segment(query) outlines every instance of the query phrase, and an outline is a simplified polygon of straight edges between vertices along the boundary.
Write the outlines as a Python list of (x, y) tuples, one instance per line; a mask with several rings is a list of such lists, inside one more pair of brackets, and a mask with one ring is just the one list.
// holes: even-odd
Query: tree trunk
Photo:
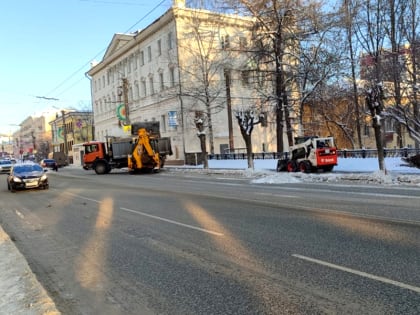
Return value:
[(248, 169), (254, 169), (253, 153), (252, 150), (251, 135), (247, 135), (244, 138), (246, 144), (247, 158), (248, 165)]
[(204, 134), (200, 134), (199, 137), (200, 141), (201, 153), (203, 163), (203, 167), (204, 169), (208, 169), (209, 168), (208, 163), (208, 158), (206, 150), (206, 135)]
[(384, 153), (384, 149), (382, 139), (382, 134), (380, 120), (379, 123), (377, 117), (374, 117), (373, 125), (378, 155), (378, 158), (379, 168), (381, 171), (385, 171)]

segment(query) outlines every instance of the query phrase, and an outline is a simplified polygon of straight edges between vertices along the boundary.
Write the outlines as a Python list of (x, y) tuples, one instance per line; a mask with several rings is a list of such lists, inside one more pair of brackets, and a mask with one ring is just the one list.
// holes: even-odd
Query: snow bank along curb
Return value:
[(271, 184), (309, 182), (330, 182), (365, 183), (387, 185), (403, 185), (420, 186), (420, 175), (414, 174), (402, 174), (394, 172), (389, 172), (386, 174), (380, 171), (372, 172), (330, 173), (302, 173), (298, 172), (294, 173), (278, 172), (271, 170), (228, 169), (216, 169), (212, 168), (208, 169), (190, 167), (169, 167), (165, 170), (169, 172), (197, 173), (211, 176), (212, 175), (239, 177), (252, 179), (252, 183), (264, 183)]
[(55, 304), (33, 274), (24, 257), (15, 246), (9, 237), (0, 226), (0, 314), (7, 314), (44, 315), (55, 315), (60, 314), (56, 308)]

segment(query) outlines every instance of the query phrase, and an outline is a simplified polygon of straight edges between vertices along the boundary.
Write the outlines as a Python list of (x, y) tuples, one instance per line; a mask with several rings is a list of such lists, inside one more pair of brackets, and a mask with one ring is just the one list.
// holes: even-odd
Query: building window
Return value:
[(395, 122), (394, 120), (389, 118), (385, 118), (384, 122), (384, 126), (385, 132), (392, 132), (396, 131)]
[(144, 51), (141, 51), (140, 54), (140, 65), (143, 66), (144, 64)]
[(228, 49), (230, 46), (230, 42), (229, 35), (223, 35), (221, 39), (221, 43), (222, 49)]
[(141, 88), (142, 96), (145, 97), (146, 97), (147, 93), (146, 88), (146, 81), (143, 79), (141, 82)]
[(250, 71), (248, 70), (242, 70), (241, 73), (242, 85), (244, 86), (248, 86), (250, 82), (250, 77), (249, 79), (250, 73)]
[(173, 48), (173, 34), (174, 33), (170, 32), (168, 34), (168, 50), (169, 50)]
[(364, 125), (364, 136), (365, 136), (369, 137), (370, 135), (370, 126), (368, 125)]
[(176, 68), (172, 67), (169, 69), (170, 75), (170, 86), (173, 87), (175, 86), (175, 69)]
[(150, 76), (149, 79), (150, 90), (150, 94), (153, 95), (155, 93), (154, 89), (154, 85), (153, 76)]
[(137, 54), (133, 56), (133, 64), (134, 70), (137, 70), (138, 65)]
[(129, 89), (129, 95), (128, 98), (129, 96), (129, 101), (133, 101), (133, 89), (131, 86)]
[(159, 75), (159, 81), (160, 91), (163, 91), (164, 89), (164, 77), (163, 72), (160, 72)]
[(128, 73), (131, 73), (132, 67), (132, 59), (131, 55), (128, 59), (127, 65), (128, 71)]
[(139, 85), (137, 81), (134, 84), (134, 96), (136, 100), (139, 99), (140, 96)]
[(166, 132), (166, 115), (161, 115), (160, 127), (162, 132)]
[(160, 38), (157, 42), (158, 54), (158, 56), (161, 56), (162, 52), (161, 41)]
[(240, 37), (239, 40), (239, 45), (241, 50), (244, 50), (247, 46), (247, 41), (246, 37)]
[(148, 46), (148, 61), (150, 62), (152, 59), (152, 51), (151, 46)]

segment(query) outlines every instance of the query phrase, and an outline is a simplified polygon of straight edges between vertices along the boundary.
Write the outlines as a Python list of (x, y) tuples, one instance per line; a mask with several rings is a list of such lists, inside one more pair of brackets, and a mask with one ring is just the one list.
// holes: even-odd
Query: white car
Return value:
[(11, 167), (12, 167), (14, 163), (13, 161), (8, 159), (3, 159), (5, 160), (0, 160), (0, 173), (10, 173)]

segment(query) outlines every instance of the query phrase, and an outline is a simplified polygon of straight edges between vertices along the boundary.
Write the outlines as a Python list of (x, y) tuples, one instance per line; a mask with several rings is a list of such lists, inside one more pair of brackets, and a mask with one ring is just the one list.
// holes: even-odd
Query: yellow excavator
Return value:
[(160, 137), (155, 134), (152, 130), (148, 130), (143, 127), (137, 128), (138, 136), (133, 146), (132, 154), (128, 155), (128, 168), (129, 172), (137, 172), (141, 170), (152, 170), (157, 171), (163, 166), (165, 159), (165, 155), (159, 154), (159, 150), (158, 146)]

